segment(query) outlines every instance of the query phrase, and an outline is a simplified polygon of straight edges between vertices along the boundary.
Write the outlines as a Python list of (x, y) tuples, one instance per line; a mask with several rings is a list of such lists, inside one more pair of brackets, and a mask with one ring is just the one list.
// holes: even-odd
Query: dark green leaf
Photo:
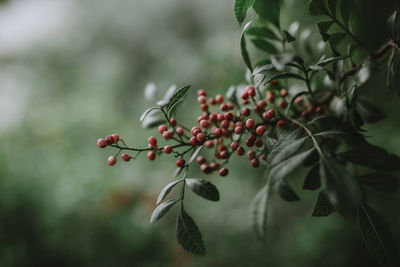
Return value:
[(278, 192), (283, 199), (290, 202), (293, 201), (297, 201), (301, 199), (298, 196), (288, 183), (283, 179), (280, 179), (276, 185)]
[(331, 34), (328, 41), (331, 48), (336, 50), (338, 45), (339, 45), (346, 35), (346, 33), (333, 33), (335, 34)]
[(167, 107), (167, 110), (168, 118), (171, 118), (174, 114), (186, 95), (190, 88), (190, 85), (188, 85), (176, 90), (176, 91), (172, 96), (169, 101), (169, 103)]
[(341, 0), (340, 3), (340, 9), (344, 23), (348, 26), (349, 25), (350, 15), (352, 11), (351, 5), (351, 1), (347, 0)]
[(383, 266), (394, 266), (393, 256), (398, 253), (397, 248), (390, 229), (386, 222), (385, 222), (377, 212), (364, 203), (361, 203), (358, 212), (358, 220), (363, 237), (367, 247), (370, 251), (380, 263)]
[(320, 61), (316, 64), (320, 66), (325, 66), (331, 63), (332, 63), (345, 59), (349, 57), (348, 55), (344, 56), (341, 56), (328, 58)]
[(269, 1), (261, 0), (255, 0), (257, 1), (253, 4), (253, 8), (255, 11), (260, 17), (260, 19), (273, 24), (278, 28), (280, 28), (280, 9), (282, 1), (280, 0), (267, 0)]
[(268, 78), (264, 83), (265, 84), (266, 84), (274, 80), (285, 79), (295, 79), (303, 81), (305, 81), (305, 79), (301, 76), (297, 74), (284, 72), (282, 73), (278, 73), (280, 74), (273, 75), (269, 77)]
[(274, 66), (273, 64), (268, 64), (260, 66), (259, 66), (255, 68), (252, 74), (253, 75), (259, 74), (263, 72), (268, 72), (272, 70), (273, 70)]
[(274, 54), (278, 53), (278, 51), (275, 46), (274, 46), (269, 42), (263, 39), (256, 38), (252, 38), (254, 39), (251, 39), (252, 43), (259, 49), (265, 52), (270, 54)]
[(179, 179), (181, 180), (178, 180), (171, 182), (164, 187), (161, 191), (157, 199), (156, 203), (157, 205), (162, 201), (164, 200), (166, 196), (167, 196), (174, 186), (175, 186), (184, 179)]
[(171, 199), (162, 203), (158, 206), (156, 208), (153, 212), (151, 218), (150, 223), (152, 223), (158, 220), (164, 216), (174, 204), (181, 200), (179, 199)]
[(362, 195), (359, 186), (353, 178), (348, 174), (343, 165), (339, 164), (336, 160), (329, 158), (329, 160), (322, 156), (320, 164), (320, 171), (321, 181), (323, 185), (324, 190), (328, 197), (330, 202), (335, 206), (336, 206), (341, 213), (347, 216), (352, 216), (354, 215), (361, 200)]
[(311, 148), (313, 149), (310, 149), (295, 155), (285, 160), (271, 168), (270, 175), (271, 183), (273, 184), (281, 179), (285, 177), (301, 166), (307, 157), (313, 152), (315, 148)]
[(246, 14), (248, 10), (253, 4), (255, 0), (235, 0), (234, 11), (236, 18), (240, 25), (242, 24), (246, 16)]
[(399, 96), (400, 94), (400, 52), (395, 49), (393, 49), (393, 50), (388, 61), (387, 80), (387, 85), (390, 90), (394, 90)]
[(195, 160), (196, 158), (200, 152), (202, 150), (203, 146), (200, 146), (196, 148), (196, 149), (191, 156), (188, 162), (189, 165), (191, 162), (193, 162), (194, 158)]
[(321, 191), (318, 195), (313, 211), (312, 216), (317, 217), (322, 217), (327, 216), (336, 211), (336, 209), (332, 203), (330, 201), (324, 191)]
[(304, 181), (303, 188), (303, 189), (314, 190), (315, 190), (321, 187), (321, 179), (319, 171), (320, 168), (318, 163), (315, 166), (311, 168), (306, 177)]
[(336, 12), (337, 0), (328, 0), (328, 5), (332, 15), (333, 15), (334, 18), (336, 16)]
[(266, 27), (261, 27), (253, 26), (255, 27), (251, 27), (247, 30), (246, 34), (256, 36), (259, 38), (264, 38), (268, 39), (279, 40), (279, 39), (274, 32)]
[(295, 37), (291, 35), (288, 31), (285, 30), (284, 33), (286, 42), (290, 43), (291, 42), (295, 41), (296, 39)]
[(328, 41), (330, 36), (327, 33), (329, 29), (333, 24), (333, 21), (323, 21), (325, 22), (320, 22), (317, 24), (319, 31), (323, 38), (323, 41)]
[(309, 6), (309, 11), (312, 16), (322, 15), (326, 15), (328, 14), (328, 10), (323, 0), (311, 0)]
[(182, 207), (178, 215), (177, 225), (176, 232), (178, 242), (182, 245), (183, 248), (189, 252), (200, 255), (204, 255), (206, 253), (206, 249), (202, 239), (202, 235), (194, 221), (185, 211)]
[(208, 181), (202, 179), (194, 178), (187, 178), (185, 179), (186, 183), (193, 192), (202, 197), (209, 200), (214, 201), (219, 201), (219, 193), (217, 189), (213, 184)]
[(179, 168), (176, 168), (173, 174), (173, 178), (175, 178), (180, 175), (180, 174), (184, 168), (177, 167)]
[(310, 138), (308, 137), (302, 137), (304, 138), (297, 139), (292, 142), (288, 143), (287, 143), (283, 146), (275, 146), (273, 150), (269, 155), (268, 158), (268, 162), (269, 162), (271, 166), (275, 166), (290, 157), (297, 153), (304, 146), (305, 146), (306, 142), (310, 140)]
[(359, 181), (359, 182), (369, 186), (375, 189), (376, 190), (386, 193), (395, 193), (397, 190), (398, 186), (398, 182), (395, 176), (389, 174), (383, 173), (370, 173), (372, 174), (368, 174), (354, 177)]
[(364, 98), (359, 97), (357, 104), (357, 109), (363, 120), (368, 123), (374, 123), (379, 121), (385, 118), (385, 114), (381, 108), (373, 104)]
[(389, 17), (388, 22), (389, 27), (391, 35), (391, 36), (395, 43), (400, 46), (400, 18), (396, 11)]
[(269, 186), (268, 184), (262, 188), (257, 194), (252, 201), (250, 209), (251, 209), (252, 222), (252, 226), (257, 236), (260, 240), (265, 241), (266, 234), (267, 228), (267, 212), (269, 196)]
[(246, 43), (245, 34), (250, 25), (251, 25), (252, 21), (249, 21), (244, 27), (241, 35), (240, 42), (240, 48), (242, 57), (248, 69), (252, 72), (253, 72), (253, 70), (248, 52)]

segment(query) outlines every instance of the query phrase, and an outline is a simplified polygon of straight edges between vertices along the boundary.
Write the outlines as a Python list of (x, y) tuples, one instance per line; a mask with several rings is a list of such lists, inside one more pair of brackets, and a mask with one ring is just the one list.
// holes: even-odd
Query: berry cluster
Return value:
[[(100, 148), (111, 146), (119, 149), (117, 155), (108, 157), (108, 163), (111, 167), (117, 163), (116, 156), (123, 150), (130, 150), (138, 153), (133, 157), (127, 153), (122, 154), (122, 161), (129, 161), (135, 158), (142, 152), (146, 151), (148, 160), (153, 161), (160, 155), (173, 153), (177, 159), (176, 166), (183, 169), (186, 165), (185, 155), (190, 152), (195, 153), (196, 147), (203, 146), (208, 149), (213, 149), (213, 157), (209, 161), (203, 156), (198, 156), (197, 161), (203, 173), (208, 174), (218, 171), (220, 176), (227, 176), (229, 171), (225, 166), (233, 154), (240, 156), (246, 155), (252, 167), (256, 168), (260, 166), (260, 160), (266, 160), (266, 151), (263, 136), (267, 134), (273, 136), (277, 129), (292, 127), (296, 129), (296, 125), (285, 119), (285, 110), (288, 106), (289, 101), (293, 102), (290, 107), (290, 111), (294, 118), (302, 117), (305, 121), (314, 115), (323, 113), (323, 107), (318, 105), (315, 107), (300, 96), (292, 99), (287, 89), (280, 86), (278, 81), (272, 81), (263, 96), (254, 86), (249, 85), (241, 95), (241, 104), (226, 101), (223, 95), (219, 94), (214, 97), (207, 97), (206, 90), (197, 90), (197, 100), (203, 113), (197, 119), (198, 124), (190, 129), (179, 124), (175, 118), (167, 119), (168, 125), (159, 125), (158, 130), (163, 139), (167, 141), (174, 141), (175, 145), (158, 146), (157, 138), (153, 136), (148, 138), (148, 148), (130, 148), (115, 134), (99, 139), (97, 143)], [(189, 147), (184, 152), (179, 150), (185, 147)]]

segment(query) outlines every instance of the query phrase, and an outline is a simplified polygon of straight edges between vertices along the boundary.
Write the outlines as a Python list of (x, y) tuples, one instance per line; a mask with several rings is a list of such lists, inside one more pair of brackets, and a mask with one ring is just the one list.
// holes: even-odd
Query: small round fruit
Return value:
[(261, 136), (265, 133), (266, 129), (266, 126), (262, 125), (261, 125), (257, 127), (256, 130), (256, 134), (260, 136)]
[(180, 127), (179, 126), (176, 130), (176, 131), (179, 136), (183, 136), (184, 134), (184, 129)]
[(173, 148), (171, 145), (168, 145), (164, 147), (164, 153), (169, 154), (172, 152)]
[(223, 177), (227, 176), (228, 174), (228, 169), (226, 168), (221, 168), (219, 171), (219, 175)]
[(214, 143), (213, 140), (207, 140), (205, 143), (206, 148), (210, 148), (214, 147)]
[(243, 147), (239, 146), (237, 150), (237, 154), (240, 156), (244, 155), (244, 151), (245, 152)]
[(115, 165), (117, 161), (115, 157), (114, 156), (110, 156), (108, 159), (108, 165), (111, 166)]
[(197, 126), (194, 126), (191, 130), (191, 132), (192, 136), (196, 136), (197, 134), (201, 132), (201, 128)]
[(230, 146), (232, 150), (237, 150), (239, 146), (239, 143), (237, 141), (233, 141), (235, 142), (232, 142)]
[(170, 123), (173, 127), (177, 125), (177, 122), (175, 118), (172, 118), (170, 121)]
[(248, 108), (244, 108), (242, 111), (242, 115), (247, 117), (248, 116), (251, 114), (251, 110)]
[(163, 125), (160, 125), (158, 128), (158, 130), (160, 133), (161, 134), (168, 130), (167, 126)]
[(197, 162), (200, 164), (202, 164), (206, 162), (206, 160), (204, 156), (201, 156), (197, 157)]
[(157, 147), (157, 140), (154, 136), (150, 136), (152, 137), (149, 137), (148, 142), (151, 148), (152, 147)]
[(112, 135), (114, 139), (114, 143), (117, 143), (119, 140), (119, 135), (118, 134), (114, 134)]
[(111, 135), (110, 135), (106, 137), (107, 144), (109, 144), (110, 145), (115, 143), (114, 137)]
[(255, 151), (251, 150), (250, 149), (247, 153), (247, 158), (251, 160), (251, 159), (255, 158), (256, 154)]
[(153, 151), (149, 151), (147, 154), (147, 156), (148, 160), (152, 161), (155, 160), (156, 156), (155, 152)]
[(172, 138), (172, 133), (169, 131), (167, 131), (162, 134), (163, 138), (167, 140)]
[(253, 158), (255, 159), (252, 159), (251, 164), (254, 168), (258, 168), (259, 166), (259, 160), (257, 158)]
[(123, 153), (121, 157), (122, 159), (122, 160), (126, 162), (130, 161), (131, 157), (128, 153), (124, 153), (124, 155)]
[(206, 137), (204, 133), (198, 133), (196, 137), (199, 144), (203, 144), (205, 140)]
[(99, 148), (103, 148), (107, 146), (108, 144), (106, 139), (104, 138), (100, 138), (99, 140), (98, 138), (97, 145)]
[(201, 89), (200, 88), (197, 92), (197, 95), (200, 96), (206, 96), (207, 94), (205, 90)]
[(284, 120), (279, 120), (277, 123), (277, 127), (280, 128), (284, 128), (286, 125), (286, 121)]
[(222, 130), (220, 128), (216, 128), (213, 130), (213, 134), (217, 137), (221, 137), (222, 135)]
[(246, 123), (246, 128), (250, 129), (254, 127), (255, 123), (254, 119), (251, 118), (247, 120)]
[(185, 166), (185, 160), (181, 158), (182, 159), (178, 159), (176, 162), (176, 166), (182, 168)]
[(219, 94), (217, 95), (216, 95), (215, 99), (218, 104), (220, 104), (224, 102), (224, 98), (223, 95)]

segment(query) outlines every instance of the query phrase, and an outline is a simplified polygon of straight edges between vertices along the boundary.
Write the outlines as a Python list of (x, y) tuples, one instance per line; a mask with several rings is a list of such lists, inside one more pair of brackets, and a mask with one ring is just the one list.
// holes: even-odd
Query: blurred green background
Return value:
[[(369, 257), (356, 224), (345, 220), (337, 214), (322, 219), (310, 217), (316, 192), (300, 192), (303, 175), (294, 176), (289, 181), (298, 191), (303, 201), (288, 204), (277, 196), (272, 197), (269, 214), (269, 236), (266, 245), (257, 241), (250, 228), (248, 207), (252, 198), (262, 183), (262, 170), (252, 170), (248, 165), (236, 159), (231, 162), (231, 174), (226, 178), (210, 177), (220, 190), (221, 202), (211, 203), (188, 194), (187, 209), (202, 231), (208, 250), (207, 256), (202, 257), (190, 255), (181, 249), (175, 239), (175, 211), (170, 212), (166, 218), (152, 225), (148, 223), (157, 195), (163, 186), (172, 180), (173, 161), (164, 158), (150, 163), (144, 157), (128, 164), (120, 162), (114, 167), (107, 166), (106, 160), (113, 150), (99, 150), (96, 145), (97, 138), (117, 132), (129, 145), (142, 146), (155, 131), (142, 129), (139, 122), (140, 113), (151, 104), (144, 101), (143, 90), (148, 81), (153, 81), (162, 93), (172, 84), (192, 84), (194, 89), (205, 88), (212, 94), (226, 90), (230, 85), (244, 83), (244, 67), (239, 54), (239, 28), (233, 14), (233, 1), (125, 0), (8, 0), (0, 3), (0, 136), (2, 141), (0, 152), (0, 266), (377, 266)], [(370, 141), (387, 148), (394, 153), (400, 154), (400, 139), (399, 98), (385, 89), (381, 72), (363, 88), (362, 93), (371, 98), (387, 112), (387, 120), (365, 128), (370, 130)], [(354, 29), (370, 47), (376, 48), (387, 39), (385, 20), (395, 8), (399, 8), (398, 1), (359, 1), (354, 9)], [(374, 193), (373, 206), (380, 210), (396, 232), (400, 233), (399, 196)], [(286, 0), (282, 15), (283, 26), (298, 19), (316, 35), (315, 18), (307, 16), (306, 1)], [(189, 126), (200, 112), (190, 108), (195, 99), (193, 89), (177, 118)], [(194, 169), (192, 176), (202, 175)]]

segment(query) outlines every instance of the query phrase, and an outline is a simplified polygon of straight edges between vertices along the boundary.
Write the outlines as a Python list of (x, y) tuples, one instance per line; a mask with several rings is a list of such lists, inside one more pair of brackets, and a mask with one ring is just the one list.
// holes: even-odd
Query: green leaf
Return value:
[(236, 18), (240, 25), (242, 24), (246, 16), (246, 14), (248, 10), (253, 4), (255, 0), (235, 0), (234, 9), (234, 11)]
[(323, 0), (311, 0), (309, 6), (309, 11), (312, 16), (323, 15), (328, 15), (329, 13), (327, 8)]
[(282, 53), (284, 54), (272, 55), (270, 56), (271, 62), (274, 67), (279, 71), (283, 71), (286, 66), (291, 62), (294, 56), (293, 54), (286, 53)]
[(143, 120), (142, 125), (142, 127), (145, 128), (153, 128), (162, 124), (165, 122), (165, 118), (164, 118), (157, 116), (148, 116)]
[(271, 183), (273, 184), (291, 173), (298, 168), (302, 166), (303, 163), (307, 158), (314, 150), (316, 148), (312, 148), (310, 149), (295, 155), (283, 161), (271, 168), (270, 175)]
[(260, 74), (260, 73), (273, 71), (274, 65), (272, 64), (265, 64), (267, 65), (258, 66), (255, 68), (252, 74), (253, 75)]
[(332, 63), (345, 59), (349, 57), (347, 54), (346, 56), (342, 56), (327, 58), (322, 60), (317, 63), (317, 65), (321, 66), (325, 66), (331, 63)]
[(187, 178), (185, 179), (186, 183), (191, 190), (198, 195), (206, 199), (213, 201), (219, 201), (220, 197), (219, 198), (219, 193), (216, 187), (210, 182), (202, 179), (194, 178)]
[(149, 108), (143, 112), (140, 118), (140, 122), (144, 122), (143, 121), (147, 116), (148, 115), (153, 111), (159, 109), (158, 107), (151, 107), (153, 108)]
[(291, 42), (295, 41), (296, 39), (295, 37), (291, 35), (288, 31), (285, 30), (284, 33), (286, 42), (290, 43)]
[(275, 166), (290, 157), (297, 153), (310, 139), (309, 137), (302, 137), (304, 138), (297, 139), (290, 143), (287, 143), (283, 146), (276, 146), (271, 152), (268, 157), (268, 162), (269, 162), (271, 166)]
[(325, 22), (320, 22), (317, 24), (318, 28), (319, 31), (322, 37), (325, 42), (329, 40), (330, 36), (327, 33), (329, 29), (333, 24), (335, 22), (331, 21), (323, 21)]
[(319, 170), (320, 169), (319, 164), (317, 164), (313, 166), (308, 173), (304, 181), (303, 188), (304, 189), (311, 190), (315, 190), (321, 187), (321, 179), (320, 175)]
[(346, 33), (335, 33), (330, 35), (328, 42), (331, 48), (336, 50), (338, 45), (339, 45), (346, 35)]
[(264, 85), (265, 85), (274, 80), (285, 79), (295, 79), (303, 81), (305, 81), (305, 79), (301, 76), (297, 74), (285, 72), (270, 76), (264, 81)]
[(253, 72), (253, 70), (248, 52), (246, 43), (245, 34), (250, 25), (251, 25), (252, 21), (250, 21), (245, 25), (241, 34), (240, 43), (240, 48), (242, 57), (248, 69), (252, 72)]
[(339, 164), (335, 159), (322, 157), (320, 163), (320, 171), (321, 181), (323, 185), (324, 190), (328, 197), (330, 202), (335, 206), (336, 206), (341, 213), (347, 216), (353, 216), (361, 200), (362, 195), (359, 186), (353, 178), (348, 174), (343, 165)]
[(380, 191), (386, 193), (395, 193), (397, 190), (398, 186), (398, 182), (395, 176), (389, 174), (383, 173), (372, 173), (370, 174), (362, 175), (354, 177), (361, 183), (367, 185), (373, 188), (378, 191)]
[(391, 36), (395, 43), (400, 46), (400, 19), (397, 13), (397, 11), (393, 11), (395, 12), (389, 17), (388, 22), (389, 27), (391, 35)]
[(387, 80), (387, 85), (389, 89), (395, 91), (399, 96), (400, 94), (400, 52), (396, 51), (396, 49), (393, 49), (389, 59), (388, 61)]
[(276, 185), (279, 195), (285, 200), (290, 202), (293, 201), (297, 201), (301, 199), (298, 196), (288, 183), (283, 179), (280, 179)]
[(351, 2), (352, 1), (346, 0), (341, 0), (340, 3), (340, 9), (343, 20), (345, 24), (346, 25), (348, 26), (349, 25), (350, 15), (352, 11)]
[(199, 229), (192, 218), (187, 214), (182, 205), (181, 209), (178, 215), (177, 225), (176, 230), (177, 239), (183, 248), (189, 252), (199, 255), (202, 255), (206, 254), (206, 250), (205, 246), (203, 242), (201, 233)]
[(250, 206), (251, 213), (252, 219), (252, 225), (254, 232), (255, 230), (256, 235), (260, 240), (265, 241), (266, 234), (267, 228), (267, 212), (269, 196), (269, 185), (267, 182), (267, 185), (262, 188), (256, 195), (253, 199)]
[(328, 0), (328, 5), (332, 15), (333, 15), (334, 18), (336, 16), (336, 12), (337, 0)]
[(178, 180), (171, 182), (164, 187), (161, 191), (157, 199), (156, 203), (157, 205), (162, 201), (165, 199), (165, 198), (169, 193), (172, 189), (174, 187), (180, 182), (184, 180), (183, 179), (179, 179), (181, 180)]
[(176, 168), (173, 174), (173, 178), (175, 178), (180, 175), (181, 171), (182, 172), (184, 168), (183, 168), (177, 167), (179, 168)]
[(202, 150), (203, 146), (200, 146), (196, 148), (196, 149), (191, 156), (188, 162), (189, 165), (191, 162), (193, 162), (194, 158), (195, 160), (196, 158), (200, 152)]
[(259, 49), (265, 52), (270, 54), (274, 54), (278, 53), (278, 51), (275, 46), (274, 46), (269, 42), (263, 39), (258, 38), (255, 38), (251, 39), (252, 43)]
[(268, 39), (279, 40), (279, 39), (273, 31), (266, 27), (254, 26), (248, 29), (246, 33), (247, 35), (251, 35), (255, 36), (259, 38), (264, 38)]
[(398, 253), (397, 251), (396, 244), (393, 238), (390, 228), (377, 212), (364, 203), (361, 203), (358, 210), (358, 220), (361, 231), (365, 242), (367, 247), (374, 256), (380, 263), (383, 266), (394, 266), (393, 255)]
[(171, 97), (168, 104), (167, 109), (168, 118), (171, 118), (174, 114), (183, 100), (190, 88), (190, 85), (187, 85), (175, 91), (175, 92)]
[(280, 28), (280, 10), (282, 2), (281, 0), (267, 0), (269, 1), (261, 0), (256, 0), (254, 4), (253, 3), (253, 8), (255, 11), (259, 16), (262, 21), (270, 22), (276, 26), (278, 28)]
[(169, 210), (173, 205), (180, 201), (180, 199), (171, 199), (162, 203), (158, 206), (156, 208), (152, 213), (150, 223), (152, 223), (158, 220), (164, 216)]
[(368, 123), (375, 123), (385, 118), (385, 114), (381, 108), (373, 104), (364, 98), (359, 97), (358, 100), (357, 105), (357, 109), (363, 120)]
[(322, 217), (327, 216), (336, 211), (336, 209), (324, 192), (325, 191), (321, 191), (318, 195), (313, 211), (312, 216), (317, 217)]

